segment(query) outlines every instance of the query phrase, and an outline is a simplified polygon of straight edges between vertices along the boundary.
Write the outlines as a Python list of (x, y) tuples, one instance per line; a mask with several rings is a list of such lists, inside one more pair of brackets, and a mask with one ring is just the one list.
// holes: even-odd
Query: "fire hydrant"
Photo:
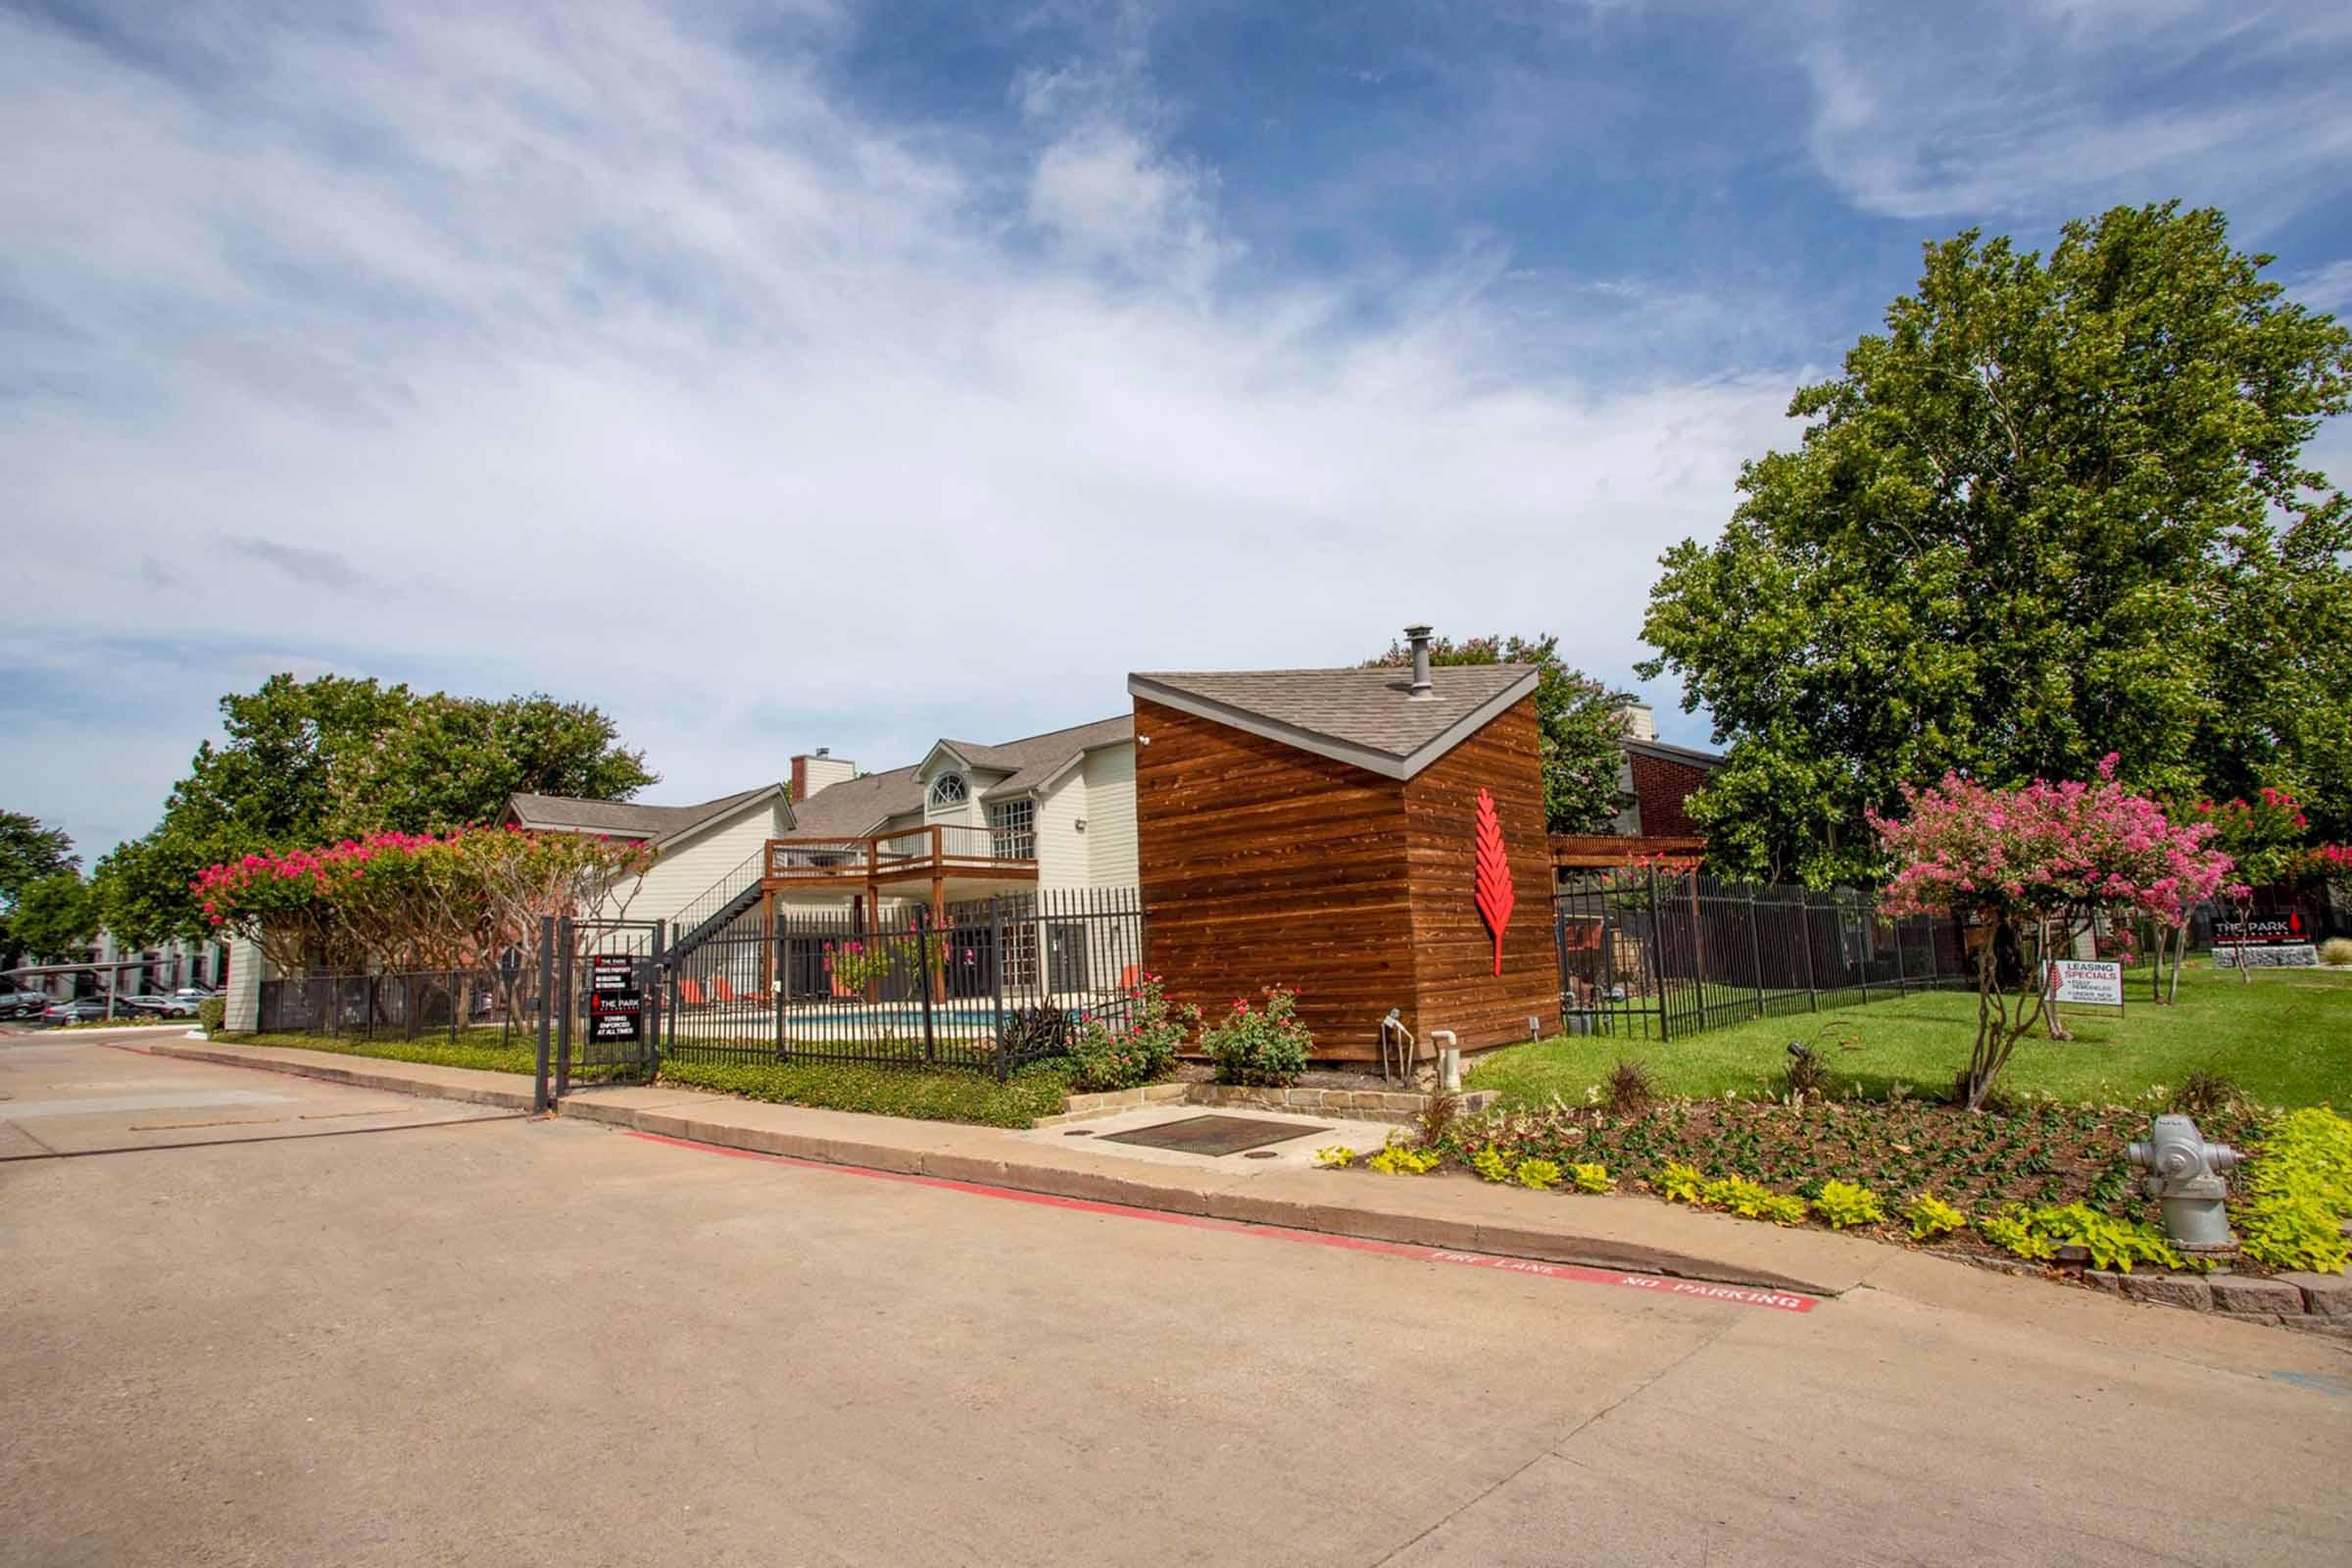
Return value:
[(2225, 1176), (2239, 1163), (2239, 1154), (2230, 1146), (2206, 1142), (2188, 1115), (2167, 1114), (2155, 1116), (2149, 1141), (2132, 1143), (2127, 1153), (2132, 1165), (2150, 1173), (2143, 1183), (2145, 1193), (2161, 1200), (2166, 1234), (2181, 1250), (2200, 1252), (2231, 1250), (2237, 1245), (2224, 1205), (2228, 1188)]

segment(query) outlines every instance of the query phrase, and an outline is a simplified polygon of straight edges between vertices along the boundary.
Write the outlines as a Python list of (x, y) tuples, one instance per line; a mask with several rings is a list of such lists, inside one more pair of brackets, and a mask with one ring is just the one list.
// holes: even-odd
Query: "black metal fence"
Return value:
[(1563, 1025), (1569, 1033), (1620, 1033), (1672, 1038), (1759, 1017), (1792, 1014), (1905, 995), (1918, 990), (1973, 986), (1974, 974), (1959, 930), (1952, 922), (1930, 916), (1886, 917), (1869, 894), (1720, 881), (1700, 874), (1630, 869), (1595, 873), (1560, 888), (1554, 899), (1554, 934), (1560, 973)]
[(1146, 921), (1134, 889), (1044, 890), (951, 905), (938, 916), (919, 905), (876, 913), (778, 908), (772, 920), (756, 906), (716, 934), (672, 954), (661, 1054), (684, 1061), (833, 1061), (971, 1067), (1004, 1076), (1024, 1063), (1067, 1052), (1070, 1035), (1089, 1015), (1117, 1015), (1144, 966)]
[(518, 997), (518, 1020), (508, 1018), (509, 994), (500, 975), (491, 971), (461, 971), (303, 977), (264, 980), (259, 987), (258, 1029), (262, 1032), (362, 1039), (416, 1040), (444, 1035), (453, 1042), (466, 1029), (506, 1027), (511, 1021), (527, 1020), (533, 1000)]

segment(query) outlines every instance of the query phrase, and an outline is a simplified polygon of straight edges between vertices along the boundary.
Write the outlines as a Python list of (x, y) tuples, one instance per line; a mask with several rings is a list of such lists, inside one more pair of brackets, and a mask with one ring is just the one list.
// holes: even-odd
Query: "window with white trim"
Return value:
[(988, 821), (991, 832), (991, 856), (999, 859), (1036, 859), (1035, 804), (1032, 798), (1024, 797), (1012, 800), (991, 803), (988, 807)]
[(965, 779), (960, 773), (950, 772), (940, 775), (932, 784), (929, 797), (931, 805), (936, 808), (958, 806), (966, 801), (968, 792)]

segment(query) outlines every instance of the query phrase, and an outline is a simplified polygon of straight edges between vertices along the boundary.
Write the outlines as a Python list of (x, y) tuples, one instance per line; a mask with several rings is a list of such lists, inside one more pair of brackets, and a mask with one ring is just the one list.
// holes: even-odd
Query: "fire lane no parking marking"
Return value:
[(884, 1171), (722, 1147), (635, 1130), (624, 1130), (623, 1136), (682, 1150), (928, 1188), (1061, 1209), (1233, 1233), (1447, 1265), (1480, 1268), (1565, 1282), (1599, 1285), (1798, 1314), (1810, 1312), (1819, 1301), (1798, 1294), (1342, 1236), (1036, 1193), (949, 1179)]

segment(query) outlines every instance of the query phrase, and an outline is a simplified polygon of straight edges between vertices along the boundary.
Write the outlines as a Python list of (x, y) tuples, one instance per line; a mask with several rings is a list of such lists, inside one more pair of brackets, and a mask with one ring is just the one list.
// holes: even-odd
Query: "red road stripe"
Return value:
[(623, 1136), (681, 1149), (817, 1171), (852, 1175), (1069, 1210), (1269, 1238), (1429, 1262), (1492, 1269), (1560, 1281), (1610, 1286), (1806, 1314), (1819, 1303), (1814, 1298), (1793, 1294), (1356, 1238), (1035, 1193), (951, 1179), (883, 1171), (723, 1147), (623, 1128)]

